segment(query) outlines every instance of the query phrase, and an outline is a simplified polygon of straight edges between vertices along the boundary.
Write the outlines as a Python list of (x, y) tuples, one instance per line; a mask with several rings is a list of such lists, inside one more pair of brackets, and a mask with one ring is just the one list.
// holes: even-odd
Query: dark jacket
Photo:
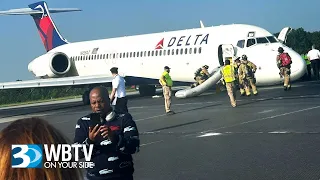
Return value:
[[(93, 152), (91, 157), (91, 161), (96, 165), (93, 169), (87, 168), (87, 178), (91, 180), (95, 180), (113, 178), (127, 176), (131, 176), (134, 171), (133, 162), (131, 154), (138, 152), (140, 143), (138, 130), (136, 124), (129, 113), (124, 114), (116, 114), (114, 119), (110, 121), (106, 121), (102, 124), (109, 126), (111, 130), (113, 135), (112, 134), (111, 142), (108, 137), (104, 138), (100, 135), (96, 138), (95, 142), (90, 141), (89, 136), (90, 114), (79, 119), (76, 126), (74, 142), (75, 143), (88, 145), (93, 143), (94, 145)], [(84, 154), (79, 150), (79, 158), (84, 158)]]

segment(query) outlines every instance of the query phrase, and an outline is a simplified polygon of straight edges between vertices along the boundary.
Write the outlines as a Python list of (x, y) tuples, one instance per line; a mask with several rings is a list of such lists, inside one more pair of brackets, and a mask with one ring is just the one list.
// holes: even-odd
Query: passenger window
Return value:
[(115, 59), (116, 55), (117, 54), (113, 53), (113, 59)]
[(154, 56), (154, 51), (152, 51), (152, 56)]
[(148, 51), (148, 56), (150, 56), (150, 51)]
[(172, 55), (174, 55), (174, 49), (172, 49)]
[(137, 54), (137, 57), (139, 57), (139, 52), (135, 53)]
[(245, 40), (240, 40), (237, 42), (237, 46), (241, 48), (244, 48)]
[(255, 44), (256, 44), (256, 40), (254, 39), (248, 39), (247, 42), (247, 47), (249, 47)]
[(167, 54), (168, 55), (170, 55), (170, 49), (168, 49)]
[(194, 54), (198, 53), (197, 52), (197, 48), (194, 48)]
[(179, 49), (176, 49), (176, 55), (180, 54), (179, 53)]
[(259, 44), (268, 43), (268, 40), (264, 37), (259, 37), (261, 38), (257, 38), (257, 43)]
[(198, 50), (199, 54), (201, 54), (202, 50), (201, 46), (200, 48), (199, 46), (199, 52)]
[(159, 51), (159, 56), (163, 55), (162, 54), (162, 50)]
[(188, 53), (188, 49), (186, 47), (185, 49), (185, 53), (183, 54), (187, 54)]
[(155, 54), (156, 57), (158, 55), (158, 51), (156, 49)]
[(130, 52), (130, 59), (132, 56), (132, 52)]
[(122, 53), (120, 53), (119, 58), (122, 58)]
[(192, 48), (189, 48), (189, 54), (192, 54)]
[(163, 54), (165, 57), (166, 53), (166, 50), (163, 50)]

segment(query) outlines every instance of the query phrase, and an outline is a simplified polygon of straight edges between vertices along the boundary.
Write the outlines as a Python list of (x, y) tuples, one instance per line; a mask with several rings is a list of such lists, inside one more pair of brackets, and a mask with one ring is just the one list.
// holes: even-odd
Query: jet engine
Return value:
[(69, 57), (65, 54), (61, 52), (49, 52), (37, 58), (30, 63), (28, 68), (36, 77), (45, 78), (52, 78), (63, 77), (69, 72), (72, 65), (72, 62)]

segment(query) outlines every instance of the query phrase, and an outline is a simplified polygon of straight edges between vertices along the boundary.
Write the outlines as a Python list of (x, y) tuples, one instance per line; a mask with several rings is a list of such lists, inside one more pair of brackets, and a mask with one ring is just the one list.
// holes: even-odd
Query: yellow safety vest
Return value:
[(222, 71), (225, 82), (228, 83), (235, 81), (235, 79), (234, 68), (230, 65), (226, 65), (223, 69)]
[(162, 78), (160, 78), (160, 79), (162, 83), (162, 84), (166, 84), (168, 86), (172, 87), (173, 83), (171, 78), (168, 72), (166, 71), (164, 71), (162, 75), (163, 76), (165, 77), (165, 81), (167, 82), (163, 82)]
[(312, 63), (307, 59), (304, 60), (306, 60), (306, 64), (309, 65)]

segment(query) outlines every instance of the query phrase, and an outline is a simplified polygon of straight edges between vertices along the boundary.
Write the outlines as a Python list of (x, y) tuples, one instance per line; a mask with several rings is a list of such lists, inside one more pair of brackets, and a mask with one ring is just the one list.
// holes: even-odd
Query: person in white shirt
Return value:
[(114, 67), (110, 69), (110, 70), (114, 78), (112, 81), (112, 91), (110, 95), (110, 99), (113, 105), (115, 105), (115, 111), (119, 113), (128, 113), (127, 102), (125, 85), (125, 81), (123, 77), (121, 77), (118, 73), (118, 68), (116, 67)]
[(315, 76), (317, 80), (320, 80), (319, 74), (320, 62), (320, 51), (314, 47), (316, 46), (314, 45), (313, 45), (311, 50), (308, 52), (307, 56), (309, 60), (311, 63), (312, 68), (314, 76)]

